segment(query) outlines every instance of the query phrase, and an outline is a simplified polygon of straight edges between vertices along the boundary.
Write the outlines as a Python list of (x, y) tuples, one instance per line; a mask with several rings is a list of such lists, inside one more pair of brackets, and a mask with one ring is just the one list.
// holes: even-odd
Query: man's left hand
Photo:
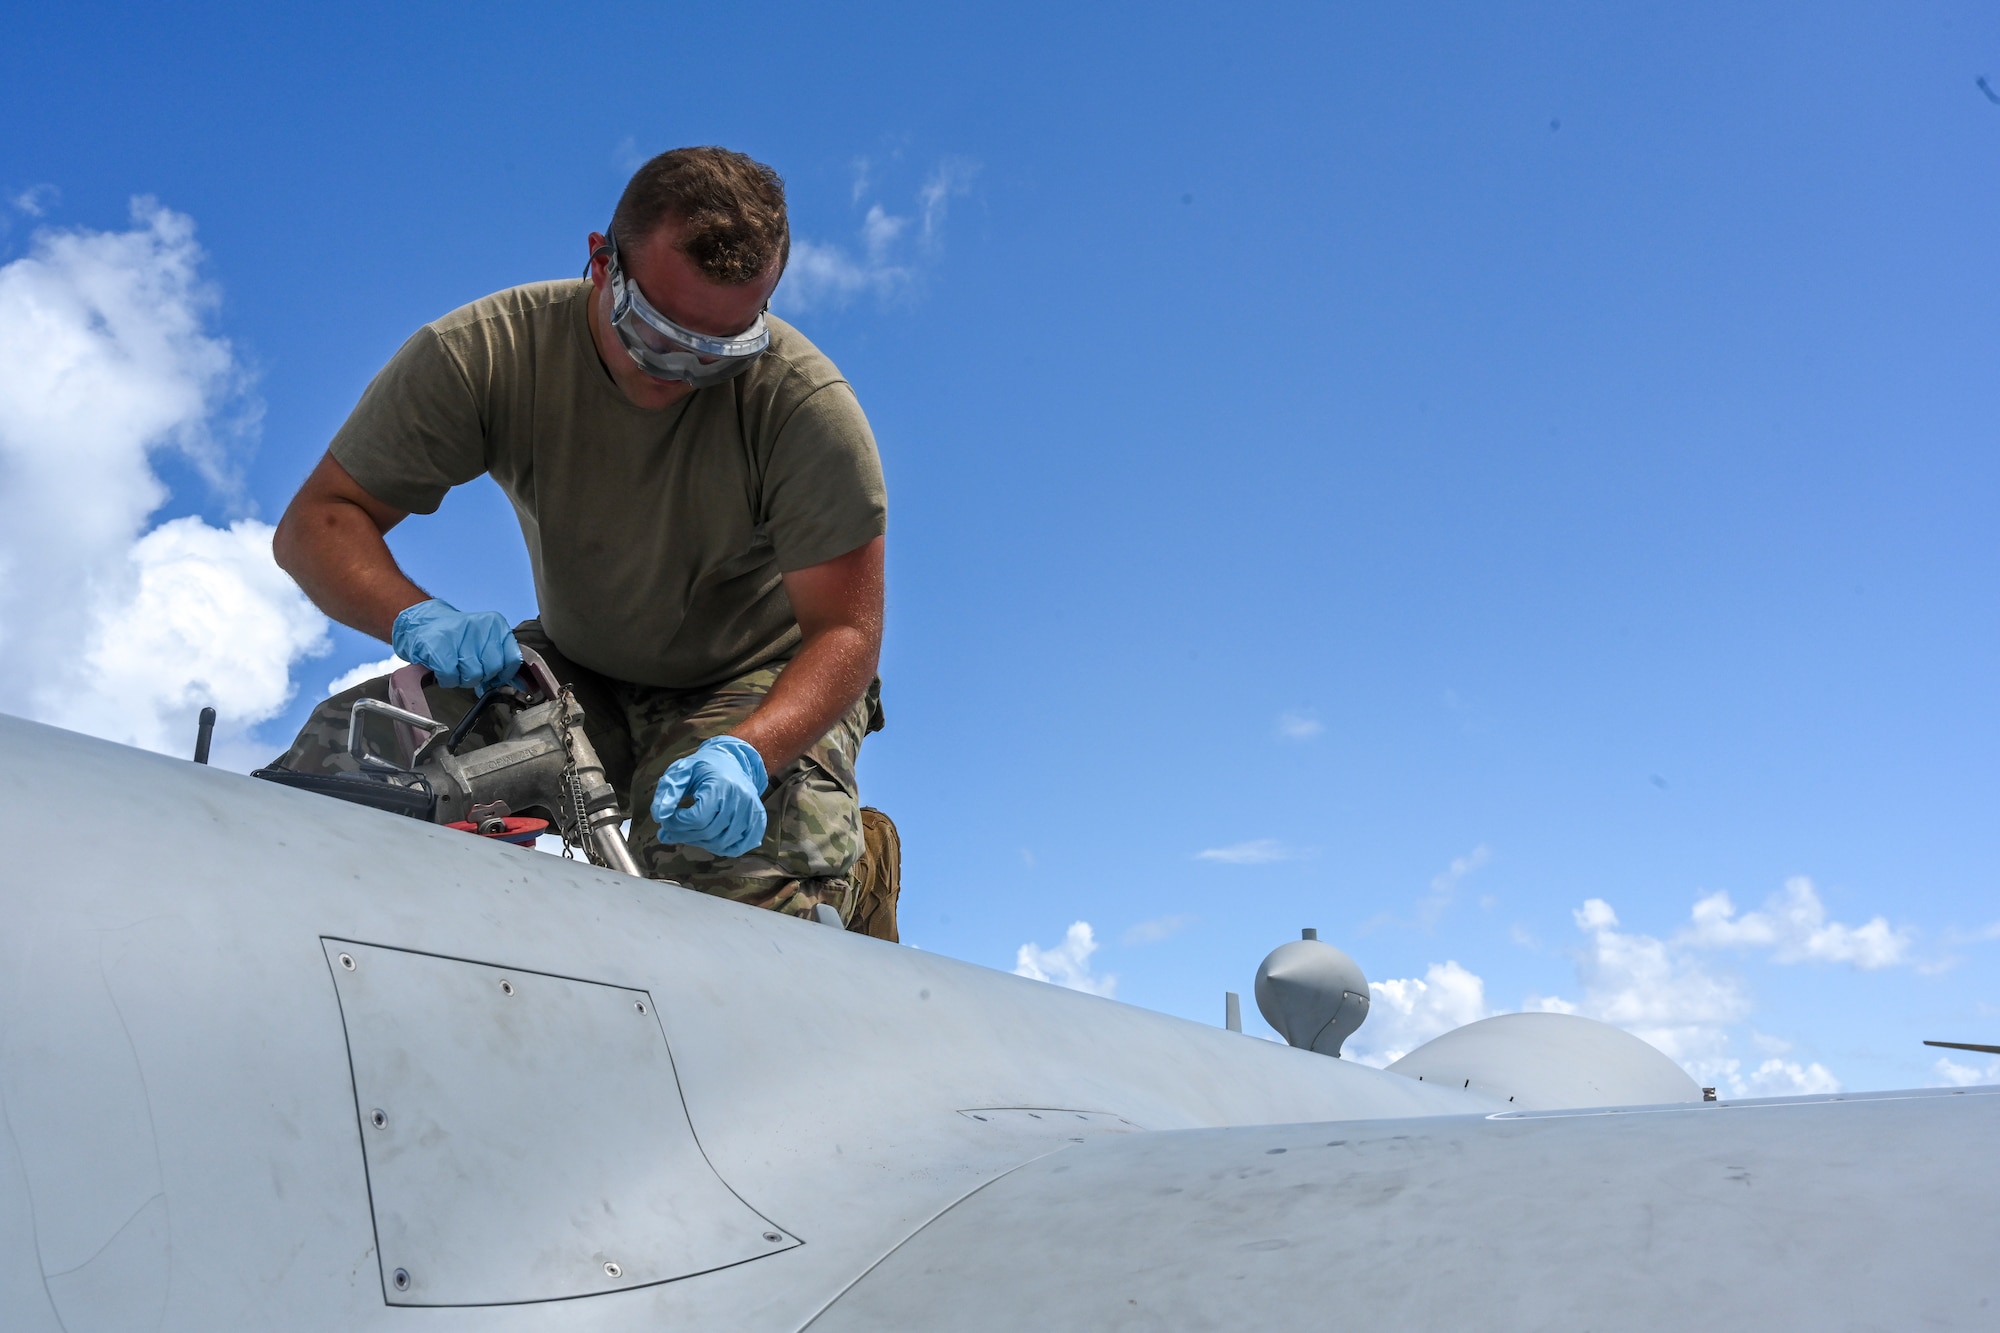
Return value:
[[(768, 821), (761, 797), (768, 780), (763, 759), (755, 747), (733, 735), (706, 740), (696, 752), (671, 764), (657, 785), (650, 812), (658, 824), (658, 840), (664, 844), (690, 844), (724, 857), (740, 857), (763, 842)], [(692, 805), (682, 808), (685, 797), (692, 797)]]

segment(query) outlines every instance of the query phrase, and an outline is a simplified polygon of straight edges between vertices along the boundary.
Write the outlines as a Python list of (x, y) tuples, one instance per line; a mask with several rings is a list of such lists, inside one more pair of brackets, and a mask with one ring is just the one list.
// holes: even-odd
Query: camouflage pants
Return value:
[[(585, 713), (585, 728), (621, 801), (633, 813), (628, 843), (644, 874), (752, 905), (807, 917), (824, 901), (850, 919), (856, 893), (850, 875), (864, 847), (854, 769), (863, 735), (880, 728), (879, 681), (797, 760), (770, 775), (764, 797), (768, 833), (760, 846), (740, 857), (724, 858), (688, 844), (662, 845), (649, 809), (652, 792), (669, 765), (746, 720), (768, 694), (785, 664), (768, 665), (711, 688), (680, 691), (613, 680), (572, 663), (549, 641), (536, 620), (516, 626), (517, 639), (543, 656), (558, 680), (571, 687)], [(380, 677), (328, 698), (310, 716), (292, 747), (272, 765), (300, 771), (340, 771), (354, 767), (346, 751), (348, 717), (355, 699), (388, 697), (387, 677)], [(444, 689), (433, 682), (424, 688), (433, 718), (452, 724), (468, 711), (476, 695), (469, 689)]]

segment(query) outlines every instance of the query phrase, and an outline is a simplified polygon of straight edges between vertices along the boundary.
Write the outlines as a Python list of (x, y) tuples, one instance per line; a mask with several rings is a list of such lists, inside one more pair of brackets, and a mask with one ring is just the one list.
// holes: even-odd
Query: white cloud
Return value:
[[(1603, 898), (1588, 899), (1571, 914), (1586, 943), (1576, 956), (1581, 998), (1529, 994), (1522, 1010), (1578, 1014), (1625, 1028), (1681, 1063), (1697, 1081), (1739, 1098), (1837, 1093), (1841, 1081), (1826, 1065), (1790, 1057), (1791, 1042), (1742, 1027), (1753, 1011), (1752, 997), (1737, 978), (1715, 970), (1700, 949), (1729, 943), (1792, 950), (1799, 956), (1851, 961), (1880, 956), (1886, 936), (1869, 928), (1828, 927), (1808, 883), (1789, 882), (1783, 909), (1746, 917), (1698, 904), (1695, 928), (1669, 939), (1623, 930), (1616, 910)], [(1490, 1014), (1481, 978), (1453, 962), (1432, 965), (1423, 978), (1374, 982), (1370, 1017), (1349, 1044), (1358, 1061), (1386, 1065), (1436, 1035)], [(1937, 1076), (1944, 1083), (2000, 1081), (2000, 1058), (1983, 1070), (1948, 1060), (1938, 1061)], [(1437, 894), (1484, 862), (1483, 848), (1456, 860), (1432, 887)], [(1751, 1068), (1734, 1050), (1739, 1035), (1763, 1058)]]
[(1154, 943), (1165, 940), (1195, 922), (1199, 918), (1186, 914), (1179, 914), (1140, 922), (1127, 929), (1121, 937), (1120, 943), (1129, 947)]
[(1989, 1059), (1983, 1065), (1961, 1062), (1948, 1057), (1940, 1057), (1934, 1065), (1935, 1086), (1963, 1087), (2000, 1084), (2000, 1057)]
[(34, 218), (41, 218), (60, 201), (60, 190), (53, 185), (44, 183), (29, 187), (9, 200), (15, 209)]
[(1222, 847), (1206, 849), (1196, 853), (1196, 859), (1214, 863), (1237, 865), (1250, 865), (1267, 864), (1298, 859), (1301, 854), (1274, 839), (1257, 839)]
[(1358, 1062), (1384, 1068), (1420, 1045), (1445, 1032), (1490, 1015), (1482, 978), (1453, 961), (1431, 965), (1422, 979), (1411, 978), (1369, 983), (1371, 1000), (1368, 1018), (1347, 1044), (1346, 1054)]
[(195, 713), (212, 703), (229, 725), (217, 725), (222, 750), (214, 761), (238, 766), (267, 757), (251, 749), (239, 754), (249, 728), (276, 715), (292, 698), (291, 663), (327, 650), (326, 621), (270, 558), (271, 527), (247, 518), (220, 530), (190, 516), (156, 526), (126, 553), (135, 573), (135, 585), (100, 605), (78, 668), (67, 687), (51, 692), (44, 718), (61, 726), (171, 754), (190, 751)]
[(776, 303), (786, 310), (846, 305), (859, 295), (870, 293), (885, 300), (902, 290), (912, 274), (903, 266), (856, 259), (838, 245), (817, 243), (796, 238)]
[(1830, 1094), (1840, 1091), (1841, 1083), (1824, 1065), (1814, 1062), (1803, 1066), (1797, 1062), (1772, 1058), (1766, 1060), (1753, 1071), (1739, 1079), (1732, 1078), (1732, 1096), (1771, 1097)]
[(398, 655), (393, 654), (385, 659), (358, 664), (331, 680), (326, 687), (325, 694), (329, 696), (340, 693), (368, 680), (389, 674), (409, 664)]
[(612, 161), (618, 168), (629, 175), (636, 172), (652, 156), (640, 148), (634, 135), (627, 134), (621, 138), (613, 151)]
[(1019, 947), (1014, 974), (1092, 994), (1109, 997), (1115, 993), (1116, 977), (1112, 975), (1095, 975), (1090, 971), (1089, 960), (1098, 947), (1091, 924), (1085, 921), (1076, 921), (1069, 927), (1062, 943), (1046, 950), (1031, 942)]
[(1491, 860), (1490, 849), (1481, 843), (1465, 855), (1453, 859), (1445, 870), (1432, 879), (1430, 891), (1418, 904), (1417, 915), (1419, 924), (1428, 929), (1434, 927), (1453, 901), (1459, 884)]
[[(887, 303), (913, 291), (927, 261), (942, 250), (943, 231), (951, 199), (967, 193), (977, 168), (952, 159), (942, 163), (916, 192), (914, 215), (894, 213), (878, 201), (869, 204), (860, 223), (857, 248), (795, 236), (787, 271), (773, 299), (781, 311), (844, 306), (865, 295)], [(868, 159), (857, 159), (852, 201), (858, 207), (872, 185)]]
[(889, 215), (878, 202), (869, 208), (862, 225), (862, 235), (870, 263), (878, 266), (885, 263), (892, 248), (909, 223), (909, 218)]
[(921, 214), (921, 239), (927, 248), (933, 248), (940, 242), (951, 199), (969, 193), (971, 184), (978, 171), (976, 164), (960, 159), (945, 159), (933, 172), (919, 191), (918, 198)]
[(1783, 891), (1767, 901), (1764, 910), (1738, 914), (1725, 891), (1699, 899), (1692, 911), (1692, 926), (1681, 936), (1685, 942), (1704, 947), (1762, 948), (1771, 950), (1775, 961), (1786, 963), (1802, 961), (1846, 962), (1864, 970), (1875, 970), (1907, 961), (1911, 938), (1908, 931), (1891, 928), (1884, 917), (1878, 915), (1859, 927), (1826, 921), (1826, 911), (1809, 878), (1798, 876), (1786, 880)]
[[(1581, 1002), (1541, 996), (1528, 996), (1525, 1009), (1581, 1014), (1625, 1028), (1681, 1063), (1699, 1083), (1724, 1089), (1732, 1097), (1774, 1096), (1838, 1091), (1840, 1082), (1825, 1065), (1785, 1060), (1774, 1054), (1746, 1074), (1742, 1060), (1733, 1054), (1732, 1028), (1748, 1019), (1753, 1007), (1749, 994), (1735, 978), (1713, 971), (1684, 938), (1671, 940), (1621, 931), (1618, 916), (1607, 901), (1593, 898), (1574, 911), (1575, 924), (1589, 938), (1578, 958), (1578, 975), (1584, 991)], [(1784, 1047), (1779, 1040), (1752, 1033), (1752, 1043), (1768, 1053)]]
[(1690, 1068), (1698, 1078), (1719, 1073), (1728, 1057), (1728, 1026), (1746, 1019), (1752, 1007), (1748, 996), (1734, 979), (1711, 972), (1704, 964), (1652, 936), (1620, 932), (1617, 913), (1603, 899), (1590, 899), (1572, 913), (1578, 929), (1588, 936), (1587, 948), (1578, 956), (1578, 976), (1584, 988), (1584, 1000), (1574, 1005), (1555, 997), (1530, 997), (1527, 1007), (1583, 1014), (1627, 1029)]
[(1294, 710), (1280, 714), (1276, 724), (1276, 732), (1280, 738), (1296, 741), (1311, 740), (1324, 732), (1324, 725), (1308, 712)]
[(148, 518), (169, 497), (149, 461), (153, 452), (177, 451), (227, 491), (226, 442), (254, 427), (255, 409), (231, 346), (205, 328), (216, 297), (201, 280), (192, 222), (147, 200), (136, 200), (130, 231), (43, 230), (29, 254), (0, 267), (0, 649), (15, 675), (10, 704), (31, 716), (171, 753), (190, 752), (196, 711), (205, 703), (219, 709), (216, 761), (241, 765), (255, 758), (246, 733), (287, 704), (293, 662), (326, 649), (325, 622), (270, 559), (268, 527), (247, 518), (218, 529), (189, 516), (146, 530)]

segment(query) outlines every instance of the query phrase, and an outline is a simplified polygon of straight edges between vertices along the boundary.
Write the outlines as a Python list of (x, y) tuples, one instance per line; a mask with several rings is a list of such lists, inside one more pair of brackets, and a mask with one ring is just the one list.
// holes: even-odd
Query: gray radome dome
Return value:
[(1254, 991), (1260, 1013), (1291, 1045), (1338, 1058), (1344, 1040), (1360, 1027), (1370, 1009), (1367, 980), (1358, 965), (1342, 950), (1311, 937), (1286, 943), (1271, 952), (1257, 970)]

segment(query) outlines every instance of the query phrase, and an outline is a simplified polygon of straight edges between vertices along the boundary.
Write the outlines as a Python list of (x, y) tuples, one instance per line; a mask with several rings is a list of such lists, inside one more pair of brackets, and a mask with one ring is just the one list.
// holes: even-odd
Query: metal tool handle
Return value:
[(364, 714), (379, 714), (395, 721), (433, 733), (447, 730), (445, 724), (379, 700), (364, 698), (355, 701), (351, 709), (347, 742), (348, 753), (362, 767), (386, 768), (400, 772), (402, 767), (365, 752), (362, 746), (362, 721)]
[(501, 698), (504, 692), (513, 692), (504, 686), (494, 686), (478, 697), (472, 706), (451, 729), (443, 744), (446, 753), (457, 754), (460, 745), (473, 726), (492, 704)]
[(531, 688), (545, 698), (554, 699), (560, 694), (561, 686), (540, 654), (526, 644), (517, 644), (522, 657), (522, 664), (519, 674)]

